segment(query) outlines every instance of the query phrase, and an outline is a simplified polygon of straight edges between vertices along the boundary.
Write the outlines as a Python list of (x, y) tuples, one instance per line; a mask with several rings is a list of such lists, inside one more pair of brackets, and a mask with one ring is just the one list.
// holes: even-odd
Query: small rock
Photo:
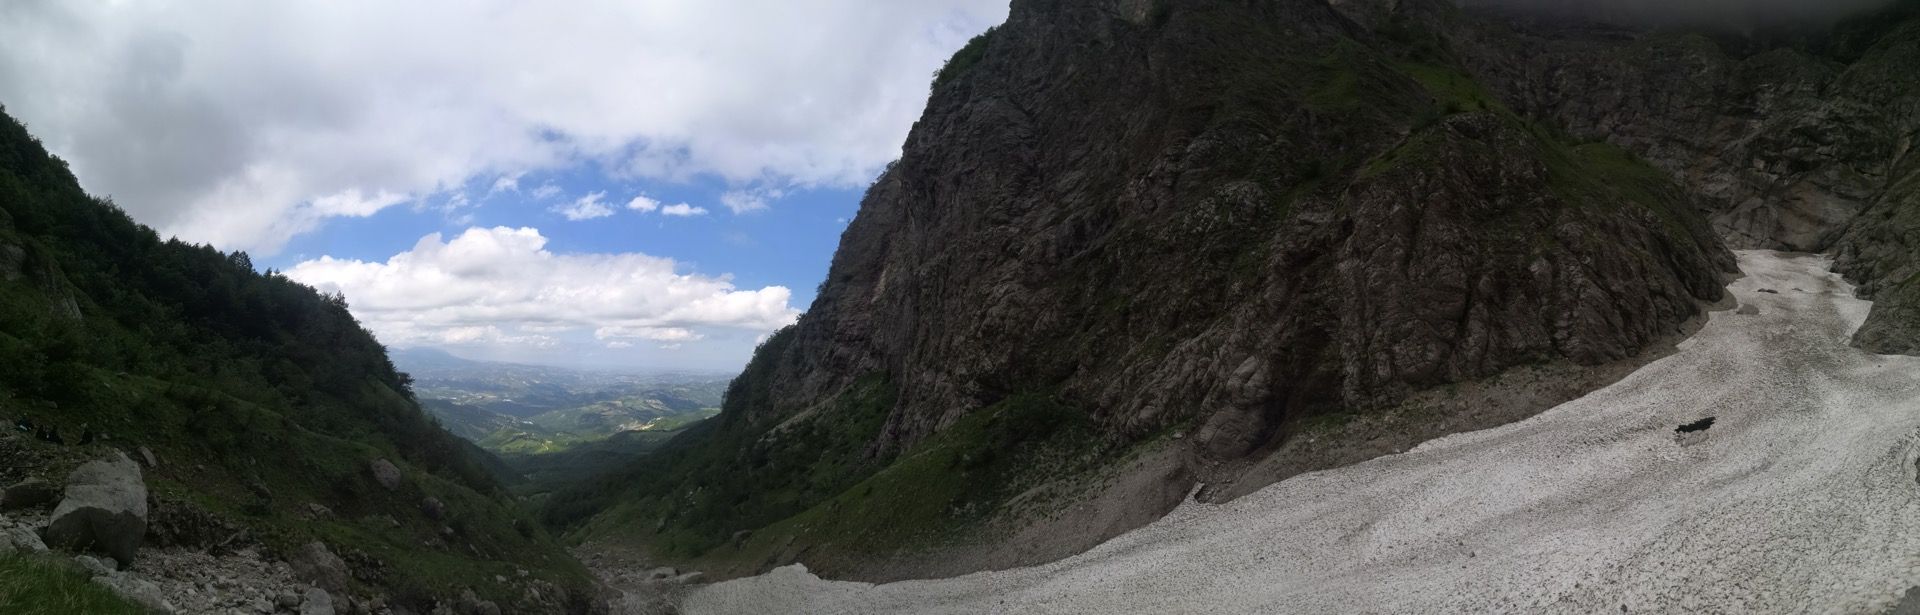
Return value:
[(128, 575), (96, 576), (92, 581), (127, 599), (151, 609), (165, 613), (174, 613), (174, 608), (165, 598), (162, 589), (154, 583)]
[(79, 555), (72, 558), (76, 562), (92, 576), (100, 576), (111, 575), (116, 571), (116, 566), (111, 566), (97, 558), (89, 555)]
[(323, 543), (316, 541), (303, 546), (288, 561), (295, 577), (301, 580), (334, 592), (344, 592), (347, 588), (347, 568), (344, 561), (327, 549)]
[(280, 608), (290, 610), (297, 608), (301, 604), (301, 599), (299, 595), (289, 591), (280, 593), (274, 600), (274, 604)]
[(277, 609), (273, 602), (261, 597), (256, 597), (250, 601), (249, 606), (254, 612), (264, 614), (271, 614)]
[(304, 595), (298, 611), (300, 615), (335, 615), (332, 598), (328, 592), (317, 587), (307, 589)]
[(47, 481), (37, 478), (29, 478), (6, 488), (0, 495), (0, 510), (10, 511), (43, 506), (54, 501), (60, 495), (53, 485)]
[(55, 545), (76, 550), (93, 550), (107, 554), (122, 562), (131, 562), (145, 534), (147, 522), (147, 491), (138, 465), (122, 453), (116, 453), (114, 458), (83, 464), (69, 475), (63, 497), (53, 513), (47, 528), (47, 540)]
[(307, 506), (309, 514), (315, 519), (327, 519), (333, 517), (333, 512), (327, 507), (318, 503), (309, 503)]
[(33, 553), (44, 553), (49, 550), (47, 546), (37, 534), (31, 528), (24, 526), (15, 526), (5, 531), (4, 540), (18, 550)]
[(395, 489), (399, 486), (402, 476), (398, 468), (390, 462), (384, 459), (376, 459), (370, 463), (370, 469), (375, 479), (380, 485), (389, 490)]
[(498, 583), (502, 584), (506, 583), (508, 579), (503, 575), (495, 575), (494, 580)]
[(678, 576), (677, 570), (671, 567), (659, 567), (648, 570), (648, 580), (660, 580), (669, 579)]
[(421, 511), (431, 519), (438, 520), (442, 519), (445, 513), (445, 508), (443, 503), (435, 497), (427, 497), (421, 502)]
[(145, 446), (139, 446), (137, 451), (141, 459), (149, 469), (156, 468), (158, 464), (157, 458), (151, 450)]

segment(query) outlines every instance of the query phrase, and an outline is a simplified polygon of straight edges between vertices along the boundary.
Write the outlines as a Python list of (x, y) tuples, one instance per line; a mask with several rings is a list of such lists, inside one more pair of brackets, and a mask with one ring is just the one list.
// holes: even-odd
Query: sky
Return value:
[(729, 370), (742, 366), (756, 343), (806, 309), (866, 185), (893, 159), (926, 101), (931, 73), (969, 38), (1006, 18), (1006, 0), (653, 0), (550, 2), (492, 0), (248, 0), (118, 1), (10, 0), (0, 3), (0, 103), (73, 168), (83, 185), (168, 236), (251, 254), (255, 264), (347, 298), (356, 317), (389, 347), (438, 347), (464, 357), (585, 367)]

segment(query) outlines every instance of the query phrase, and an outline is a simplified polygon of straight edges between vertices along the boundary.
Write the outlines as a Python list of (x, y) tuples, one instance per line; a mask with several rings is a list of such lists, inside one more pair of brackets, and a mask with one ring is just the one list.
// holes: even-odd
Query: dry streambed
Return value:
[(878, 585), (820, 580), (799, 566), (700, 588), (682, 604), (689, 613), (804, 612), (812, 613), (1417, 612), (1879, 612), (1892, 608), (1920, 579), (1920, 484), (1915, 484), (1920, 431), (1920, 359), (1871, 355), (1847, 346), (1869, 309), (1820, 257), (1753, 251), (1739, 254), (1746, 277), (1730, 285), (1742, 307), (1713, 314), (1709, 324), (1672, 354), (1601, 390), (1508, 426), (1436, 439), (1403, 454), (1287, 480), (1227, 504), (1187, 503), (1164, 519), (1072, 558), (1040, 566), (943, 579)]

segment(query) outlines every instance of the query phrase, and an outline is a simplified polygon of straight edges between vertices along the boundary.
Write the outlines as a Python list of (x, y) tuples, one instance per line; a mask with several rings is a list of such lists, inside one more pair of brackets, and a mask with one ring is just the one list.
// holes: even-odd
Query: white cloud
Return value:
[[(1005, 18), (1007, 0), (765, 2), (760, 0), (586, 0), (578, 3), (337, 0), (184, 0), (176, 2), (8, 2), (0, 7), (0, 101), (70, 164), (90, 191), (113, 198), (140, 220), (189, 240), (271, 255), (289, 239), (338, 215), (362, 215), (390, 195), (422, 198), (475, 184), (506, 192), (519, 188), (519, 173), (593, 166), (622, 175), (679, 179), (708, 174), (742, 186), (859, 185), (894, 157), (924, 104), (930, 73), (972, 35)], [(314, 207), (316, 200), (358, 190), (359, 208)], [(763, 196), (739, 201), (743, 211), (767, 204)]]
[(670, 205), (661, 209), (661, 214), (667, 216), (687, 217), (704, 215), (709, 212), (705, 208), (693, 206), (685, 203)]
[(661, 204), (656, 200), (644, 195), (639, 195), (630, 200), (627, 206), (628, 209), (646, 213), (652, 212), (660, 208)]
[(607, 195), (604, 191), (597, 191), (584, 196), (569, 204), (553, 206), (550, 210), (560, 214), (570, 221), (579, 221), (613, 216), (614, 212), (612, 208), (600, 201)]
[(770, 201), (776, 200), (784, 196), (784, 192), (777, 189), (757, 188), (759, 189), (731, 190), (722, 194), (720, 202), (736, 214), (748, 213), (767, 209)]
[(500, 176), (494, 182), (488, 193), (489, 196), (503, 192), (520, 192), (519, 180), (523, 175), (519, 173)]
[(354, 314), (386, 344), (398, 346), (449, 344), (501, 344), (545, 348), (567, 343), (565, 331), (593, 330), (593, 339), (608, 344), (636, 340), (682, 344), (706, 340), (712, 331), (727, 330), (763, 333), (793, 322), (798, 316), (787, 287), (771, 286), (754, 290), (736, 288), (727, 277), (679, 273), (676, 261), (637, 253), (601, 254), (563, 254), (545, 250), (547, 240), (536, 228), (471, 228), (447, 242), (437, 233), (422, 238), (410, 249), (380, 263), (324, 257), (299, 263), (285, 274), (325, 292), (344, 292)]
[(560, 195), (563, 191), (560, 187), (551, 183), (546, 183), (532, 190), (531, 195), (537, 200), (545, 200)]

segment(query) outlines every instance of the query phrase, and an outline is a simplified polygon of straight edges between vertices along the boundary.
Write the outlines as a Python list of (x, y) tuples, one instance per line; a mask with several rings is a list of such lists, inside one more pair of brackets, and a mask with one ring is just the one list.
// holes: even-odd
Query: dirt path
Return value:
[[(1738, 612), (1882, 612), (1920, 581), (1920, 491), (1915, 472), (1920, 449), (1920, 358), (1871, 356), (1846, 344), (1869, 310), (1819, 257), (1743, 251), (1744, 278), (1731, 286), (1744, 309), (1719, 313), (1679, 351), (1606, 388), (1515, 424), (1433, 440), (1408, 452), (1340, 469), (1297, 476), (1225, 505), (1186, 504), (1167, 517), (1075, 557), (1038, 567), (883, 585), (821, 581), (798, 566), (697, 589), (682, 604), (689, 613), (1065, 613)], [(1712, 416), (1711, 428), (1683, 434), (1675, 428)]]

